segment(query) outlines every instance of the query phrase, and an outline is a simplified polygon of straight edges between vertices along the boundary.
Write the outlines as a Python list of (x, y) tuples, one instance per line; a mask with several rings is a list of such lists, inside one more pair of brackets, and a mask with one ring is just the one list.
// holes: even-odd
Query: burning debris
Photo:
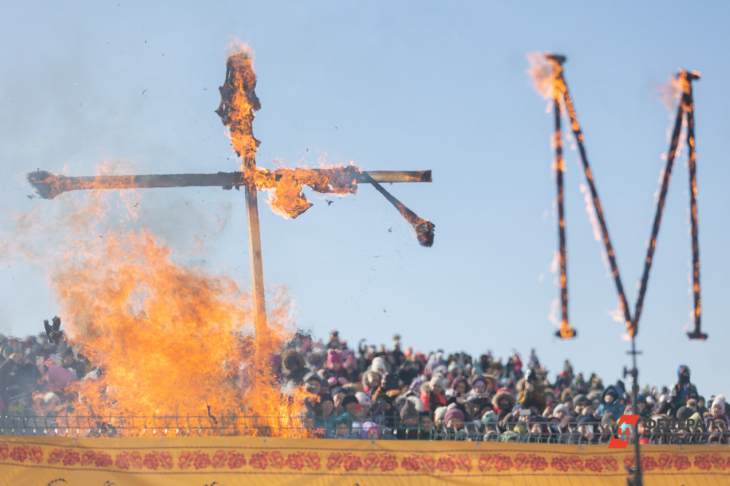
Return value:
[(586, 199), (590, 201), (613, 279), (619, 299), (619, 309), (630, 337), (634, 337), (637, 332), (650, 272), (671, 172), (678, 147), (683, 119), (687, 121), (687, 142), (689, 153), (691, 229), (692, 236), (694, 317), (695, 329), (687, 335), (692, 339), (704, 339), (708, 336), (700, 331), (701, 320), (700, 273), (698, 233), (696, 163), (694, 125), (694, 104), (692, 94), (692, 81), (699, 79), (699, 73), (681, 70), (674, 85), (680, 97), (666, 168), (663, 173), (659, 197), (633, 317), (629, 307), (614, 250), (610, 237), (602, 204), (598, 193), (584, 144), (584, 136), (564, 74), (563, 65), (567, 58), (563, 55), (547, 53), (529, 55), (530, 72), (536, 90), (544, 97), (551, 100), (554, 118), (553, 146), (555, 150), (554, 169), (556, 173), (559, 245), (558, 261), (560, 270), (560, 287), (562, 320), (558, 335), (563, 338), (573, 337), (575, 333), (568, 320), (567, 259), (565, 231), (564, 193), (563, 174), (566, 166), (563, 157), (561, 119), (563, 113), (567, 114), (577, 147), (587, 186)]
[(406, 206), (399, 200), (391, 194), (378, 182), (367, 173), (366, 177), (373, 186), (390, 202), (411, 225), (417, 236), (418, 241), (422, 246), (429, 247), (433, 246), (435, 225), (431, 222), (420, 217)]

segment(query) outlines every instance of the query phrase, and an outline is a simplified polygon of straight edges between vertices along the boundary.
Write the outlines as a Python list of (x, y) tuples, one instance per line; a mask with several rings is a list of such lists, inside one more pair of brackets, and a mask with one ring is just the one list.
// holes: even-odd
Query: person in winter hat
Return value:
[(459, 430), (463, 428), (465, 420), (465, 415), (463, 411), (458, 407), (452, 403), (447, 409), (444, 415), (443, 421), (445, 426), (450, 429), (454, 429)]
[(545, 388), (542, 381), (538, 376), (534, 369), (528, 369), (527, 373), (517, 383), (516, 388), (518, 395), (518, 401), (523, 408), (532, 408), (541, 411), (545, 408)]
[(515, 399), (509, 388), (500, 388), (492, 399), (492, 405), (494, 410), (498, 415), (500, 420), (502, 419), (511, 412), (515, 404)]
[(378, 373), (382, 376), (383, 375), (388, 372), (387, 362), (383, 356), (376, 356), (372, 361), (369, 369)]
[(437, 374), (436, 376), (432, 377), (430, 381), (422, 387), (420, 399), (424, 405), (424, 409), (430, 412), (434, 412), (438, 407), (447, 405), (447, 400), (444, 387), (446, 382), (444, 378)]
[(712, 402), (710, 409), (710, 413), (713, 418), (721, 418), (725, 417), (726, 413), (726, 400), (724, 395), (717, 395)]
[(469, 388), (468, 382), (466, 378), (460, 376), (455, 378), (452, 382), (451, 387), (452, 395), (456, 397), (463, 397), (468, 392)]
[(652, 410), (648, 404), (646, 395), (642, 394), (638, 394), (636, 402), (636, 409), (635, 413), (646, 419), (650, 418)]
[(329, 349), (327, 352), (326, 364), (326, 368), (329, 370), (335, 371), (339, 370), (342, 366), (342, 354), (339, 349)]
[(726, 401), (724, 395), (719, 395), (714, 398), (707, 414), (705, 421), (709, 434), (708, 438), (708, 442), (728, 443), (728, 436), (727, 432), (730, 427), (730, 421), (728, 418), (726, 411)]
[(295, 384), (301, 384), (303, 377), (309, 373), (309, 371), (306, 367), (305, 359), (301, 354), (294, 349), (287, 349), (281, 356), (281, 365), (284, 378)]
[(303, 381), (306, 391), (312, 394), (317, 395), (322, 392), (322, 380), (318, 373), (310, 372), (303, 377)]
[(447, 410), (447, 406), (443, 406), (436, 408), (434, 412), (433, 411), (434, 419), (434, 425), (439, 429), (443, 427), (444, 425), (444, 417)]
[(332, 330), (330, 333), (329, 340), (327, 344), (327, 348), (330, 349), (339, 349), (343, 346), (340, 340), (339, 333), (337, 330)]
[(613, 420), (618, 420), (623, 413), (625, 406), (621, 400), (620, 394), (616, 387), (610, 384), (604, 391), (602, 395), (601, 402), (596, 412), (597, 416), (602, 417), (606, 414), (609, 414)]
[(417, 439), (418, 437), (419, 413), (411, 400), (405, 400), (399, 412), (400, 418), (400, 425), (396, 433), (396, 437), (400, 439)]
[(479, 420), (485, 409), (492, 410), (491, 400), (485, 395), (473, 394), (470, 392), (461, 403), (467, 416), (467, 420)]
[(670, 402), (673, 410), (677, 410), (682, 406), (684, 406), (689, 398), (697, 398), (699, 395), (696, 386), (690, 382), (690, 370), (688, 366), (684, 365), (679, 365), (677, 373), (678, 377), (678, 381), (673, 388), (671, 394)]
[(361, 429), (361, 438), (366, 439), (375, 440), (380, 438), (380, 426), (376, 423), (371, 421), (367, 421), (362, 424)]
[(485, 396), (494, 391), (495, 390), (496, 380), (494, 376), (490, 375), (474, 374), (469, 380), (469, 384), (471, 388), (470, 393), (471, 395)]
[(369, 393), (373, 392), (377, 388), (378, 388), (382, 379), (382, 375), (376, 371), (370, 370), (364, 373), (362, 377), (362, 383), (364, 391)]

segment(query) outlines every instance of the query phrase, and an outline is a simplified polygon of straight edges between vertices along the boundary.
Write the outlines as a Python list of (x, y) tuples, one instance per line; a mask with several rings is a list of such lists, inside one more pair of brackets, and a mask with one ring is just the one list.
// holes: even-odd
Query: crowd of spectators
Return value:
[[(448, 354), (440, 350), (424, 354), (402, 346), (398, 335), (391, 346), (373, 346), (361, 341), (354, 350), (333, 331), (326, 342), (298, 332), (275, 359), (274, 365), (284, 390), (306, 390), (306, 399), (301, 424), (316, 436), (335, 438), (450, 439), (587, 443), (606, 442), (619, 431), (621, 415), (639, 414), (641, 418), (639, 430), (643, 442), (728, 442), (728, 412), (723, 395), (703, 397), (692, 382), (689, 367), (682, 365), (678, 367), (677, 382), (673, 387), (644, 387), (638, 395), (635, 408), (631, 404), (631, 394), (622, 379), (607, 385), (595, 374), (576, 373), (568, 360), (552, 379), (533, 349), (525, 362), (517, 351), (503, 361), (487, 352), (475, 358), (463, 352)], [(99, 372), (60, 335), (51, 333), (19, 339), (0, 335), (0, 419), (19, 416), (50, 417), (72, 414), (75, 396), (67, 391), (70, 383)]]
[(86, 376), (89, 372), (93, 372), (89, 361), (68, 344), (61, 334), (49, 334), (43, 333), (36, 336), (29, 336), (23, 339), (0, 335), (0, 415), (9, 416), (24, 416), (33, 415), (38, 416), (63, 415), (71, 411), (74, 395), (68, 392), (68, 386), (71, 382)]
[(631, 405), (631, 394), (622, 379), (608, 385), (596, 374), (576, 373), (568, 360), (552, 380), (533, 349), (526, 360), (516, 351), (504, 361), (487, 352), (475, 358), (463, 352), (448, 354), (440, 350), (426, 354), (403, 347), (397, 334), (391, 347), (366, 345), (362, 340), (355, 351), (333, 331), (326, 342), (298, 333), (280, 357), (281, 380), (291, 387), (302, 387), (310, 394), (304, 423), (322, 437), (392, 438), (405, 439), (453, 439), (595, 443), (607, 441), (621, 429), (620, 416), (635, 414), (641, 415), (639, 430), (643, 442), (727, 442), (729, 421), (724, 395), (703, 397), (691, 381), (690, 369), (684, 365), (678, 366), (677, 383), (672, 387), (644, 387), (638, 395), (635, 410)]

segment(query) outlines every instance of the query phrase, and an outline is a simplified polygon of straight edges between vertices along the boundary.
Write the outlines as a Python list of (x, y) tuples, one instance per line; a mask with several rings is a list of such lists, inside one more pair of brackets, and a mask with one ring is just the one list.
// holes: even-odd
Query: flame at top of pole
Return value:
[(260, 142), (253, 135), (253, 128), (254, 112), (261, 108), (260, 102), (255, 92), (256, 82), (256, 76), (253, 64), (253, 51), (247, 46), (242, 44), (235, 47), (227, 61), (227, 69), (225, 82), (219, 89), (221, 96), (221, 102), (216, 112), (221, 118), (224, 125), (228, 127), (232, 145), (237, 154), (243, 159), (244, 167), (253, 166), (257, 148)]
[(562, 65), (566, 60), (565, 56), (551, 53), (530, 53), (527, 55), (529, 64), (528, 73), (533, 82), (534, 89), (543, 97), (550, 100), (561, 98), (565, 89), (565, 84), (562, 75), (563, 70)]

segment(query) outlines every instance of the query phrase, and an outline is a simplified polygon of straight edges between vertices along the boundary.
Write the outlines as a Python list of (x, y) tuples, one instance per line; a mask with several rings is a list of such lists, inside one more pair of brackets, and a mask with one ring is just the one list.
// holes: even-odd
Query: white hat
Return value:
[(719, 408), (723, 413), (725, 410), (726, 401), (724, 395), (719, 394), (715, 397), (712, 403), (711, 409), (712, 408)]
[(370, 368), (371, 370), (379, 372), (382, 375), (388, 371), (387, 366), (385, 360), (382, 356), (378, 356), (373, 359)]
[(365, 406), (370, 406), (372, 402), (370, 396), (362, 391), (355, 392), (355, 396), (359, 404)]

